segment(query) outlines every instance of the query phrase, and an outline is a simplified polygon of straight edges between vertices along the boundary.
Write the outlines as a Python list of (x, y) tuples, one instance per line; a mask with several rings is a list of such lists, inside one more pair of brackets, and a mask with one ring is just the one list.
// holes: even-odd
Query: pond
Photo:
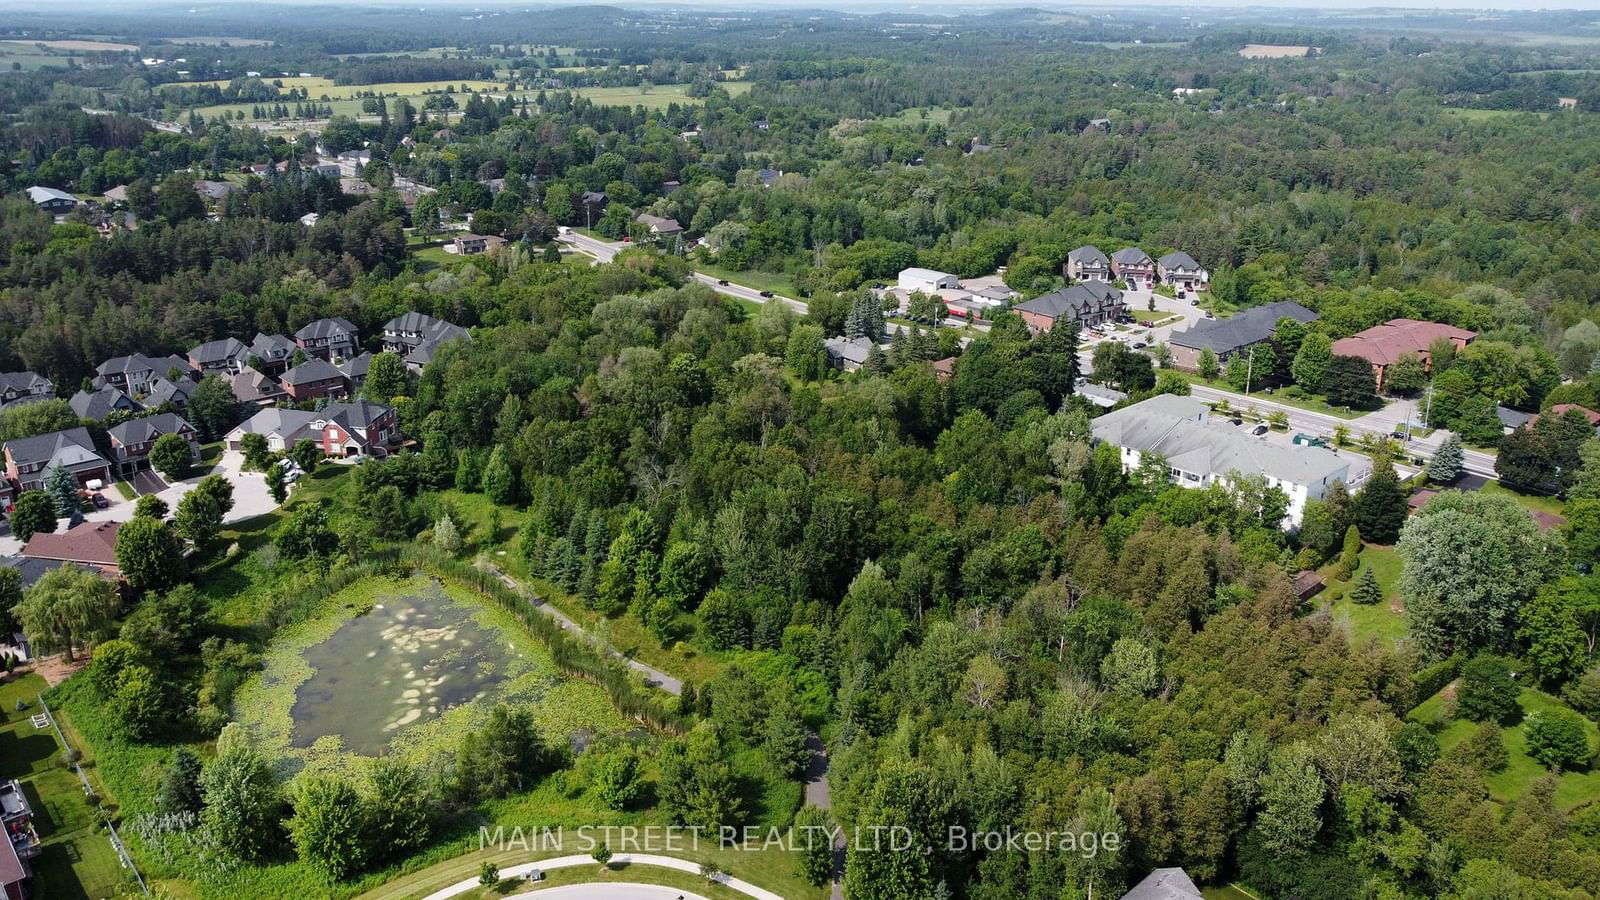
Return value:
[(452, 708), (494, 695), (499, 687), (528, 667), (504, 636), (474, 620), (472, 609), (450, 599), (435, 583), (417, 581), (406, 592), (385, 594), (369, 611), (342, 624), (330, 637), (304, 650), (303, 657), (313, 674), (299, 686), (290, 713), (292, 747), (308, 748), (321, 738), (337, 734), (348, 752), (377, 756), (402, 730), (436, 719)]

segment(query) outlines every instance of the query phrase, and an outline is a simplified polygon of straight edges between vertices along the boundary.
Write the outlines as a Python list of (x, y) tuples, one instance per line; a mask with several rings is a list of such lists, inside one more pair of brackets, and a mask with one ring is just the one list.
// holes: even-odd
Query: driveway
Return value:
[(151, 494), (158, 494), (167, 488), (168, 484), (154, 470), (146, 468), (139, 470), (128, 479), (136, 494), (140, 495)]

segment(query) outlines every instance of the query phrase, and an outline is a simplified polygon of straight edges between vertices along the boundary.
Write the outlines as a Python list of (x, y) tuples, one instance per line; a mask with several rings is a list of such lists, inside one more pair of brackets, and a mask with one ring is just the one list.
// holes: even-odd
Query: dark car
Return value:
[(718, 279), (717, 284), (720, 286), (729, 286), (729, 281), (725, 279)]
[(760, 296), (764, 298), (772, 298), (775, 294), (769, 290), (763, 290), (759, 292)]
[(103, 494), (99, 493), (94, 493), (91, 498), (91, 501), (96, 508), (100, 509), (104, 509), (109, 506), (109, 502)]
[(1239, 426), (1243, 424), (1243, 419), (1238, 417), (1233, 417), (1228, 420), (1231, 425), (1235, 426)]
[(1269, 426), (1264, 423), (1256, 425), (1251, 431), (1251, 435), (1262, 435), (1268, 432)]

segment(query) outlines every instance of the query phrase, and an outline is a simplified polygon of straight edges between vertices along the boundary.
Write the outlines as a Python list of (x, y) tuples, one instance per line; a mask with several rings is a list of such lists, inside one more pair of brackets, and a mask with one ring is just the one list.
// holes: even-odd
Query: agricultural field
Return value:
[(6, 40), (5, 44), (19, 44), (42, 47), (48, 50), (75, 52), (135, 52), (140, 49), (138, 45), (90, 40), (69, 39), (65, 40), (43, 40), (39, 41), (17, 40)]
[(1302, 45), (1287, 45), (1257, 44), (1247, 44), (1238, 51), (1240, 56), (1248, 58), (1266, 59), (1287, 58), (1301, 58), (1307, 56), (1313, 48)]

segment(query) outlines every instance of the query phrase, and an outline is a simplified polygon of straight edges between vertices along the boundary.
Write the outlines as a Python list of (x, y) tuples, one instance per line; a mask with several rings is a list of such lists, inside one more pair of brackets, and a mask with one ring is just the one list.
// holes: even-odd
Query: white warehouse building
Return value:
[(958, 276), (925, 268), (912, 267), (903, 270), (899, 273), (897, 286), (900, 290), (932, 293), (941, 289), (957, 289), (961, 287)]
[(1145, 453), (1155, 453), (1167, 460), (1170, 481), (1183, 487), (1202, 488), (1226, 479), (1231, 472), (1263, 476), (1269, 486), (1277, 486), (1289, 497), (1289, 507), (1282, 526), (1287, 529), (1299, 528), (1307, 500), (1323, 498), (1335, 481), (1350, 484), (1350, 461), (1330, 451), (1316, 447), (1285, 446), (1256, 438), (1232, 426), (1210, 420), (1208, 407), (1195, 398), (1163, 394), (1094, 419), (1092, 426), (1094, 439), (1119, 446), (1125, 472), (1138, 468)]

